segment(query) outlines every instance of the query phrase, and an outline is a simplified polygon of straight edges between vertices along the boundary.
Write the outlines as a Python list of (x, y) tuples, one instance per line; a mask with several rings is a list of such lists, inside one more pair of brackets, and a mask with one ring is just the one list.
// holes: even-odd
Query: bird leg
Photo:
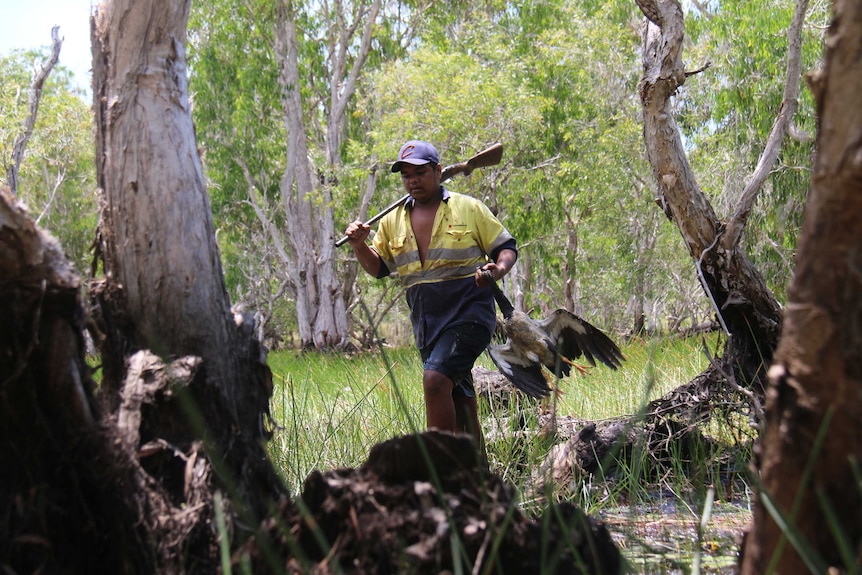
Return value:
[(573, 367), (582, 375), (586, 375), (591, 368), (591, 366), (587, 366), (576, 363), (563, 356), (559, 356), (561, 360)]

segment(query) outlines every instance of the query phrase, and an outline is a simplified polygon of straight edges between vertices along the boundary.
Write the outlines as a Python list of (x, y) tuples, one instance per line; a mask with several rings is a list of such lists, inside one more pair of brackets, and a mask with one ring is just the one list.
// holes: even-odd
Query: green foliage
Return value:
[[(519, 239), (525, 269), (524, 306), (540, 310), (562, 306), (565, 286), (572, 288), (576, 309), (606, 328), (625, 330), (631, 328), (634, 310), (643, 307), (651, 327), (699, 323), (712, 314), (677, 231), (653, 204), (654, 179), (644, 158), (637, 87), (641, 71), (640, 42), (642, 16), (631, 0), (574, 2), (553, 0), (538, 2), (435, 3), (426, 7), (409, 2), (385, 5), (375, 28), (374, 44), (349, 111), (339, 165), (333, 166), (335, 229), (354, 219), (369, 171), (385, 174), (369, 210), (373, 214), (402, 194), (399, 183), (384, 168), (402, 141), (415, 136), (436, 142), (446, 164), (461, 161), (495, 141), (505, 143), (503, 165), (449, 182), (450, 188), (484, 199)], [(274, 51), (275, 9), (261, 2), (241, 6), (221, 2), (193, 7), (192, 44), (194, 111), (211, 185), (230, 291), (248, 295), (257, 290), (278, 290), (284, 275), (277, 263), (259, 255), (268, 240), (245, 198), (253, 188), (276, 226), (284, 225), (278, 207), (285, 138)], [(711, 60), (712, 68), (689, 79), (678, 99), (679, 121), (699, 183), (708, 191), (721, 217), (729, 213), (760, 153), (780, 103), (792, 2), (734, 1), (707, 4), (715, 13), (709, 19), (694, 9), (687, 16), (686, 60), (690, 68)], [(787, 140), (777, 168), (760, 195), (745, 236), (746, 248), (780, 298), (789, 277), (808, 179), (811, 144)], [(328, 5), (295, 5), (300, 32), (299, 54), (306, 122), (312, 140), (321, 142), (325, 128), (333, 14), (323, 11)], [(825, 15), (820, 5), (812, 8), (803, 51), (806, 70), (817, 64)], [(804, 91), (795, 123), (800, 129), (814, 129), (810, 94)], [(375, 281), (360, 277), (363, 292), (371, 302), (379, 291)], [(411, 19), (421, 7), (422, 19)]]
[[(370, 154), (389, 158), (399, 142), (414, 136), (437, 142), (453, 162), (492, 142), (502, 141), (506, 149), (502, 171), (489, 170), (468, 181), (450, 183), (450, 187), (481, 197), (496, 211), (520, 242), (522, 253), (528, 251), (535, 268), (527, 290), (527, 307), (560, 307), (564, 282), (578, 281), (585, 301), (617, 325), (622, 324), (624, 307), (617, 296), (624, 291), (632, 262), (619, 259), (635, 253), (637, 224), (655, 210), (642, 183), (650, 176), (641, 153), (631, 155), (632, 145), (641, 140), (636, 89), (639, 68), (636, 31), (630, 27), (635, 5), (622, 2), (588, 4), (557, 2), (519, 4), (502, 13), (471, 13), (471, 19), (459, 23), (457, 34), (434, 35), (429, 48), (418, 48), (408, 59), (392, 62), (368, 80), (373, 87), (358, 105), (360, 116), (379, 120), (365, 134), (370, 140)], [(567, 218), (577, 230), (582, 251), (567, 253)], [(484, 179), (489, 187), (477, 189), (475, 179)], [(564, 269), (577, 277), (564, 277)]]
[[(350, 103), (339, 164), (331, 167), (336, 230), (354, 218), (369, 172), (383, 173), (369, 211), (374, 213), (402, 194), (399, 182), (384, 169), (403, 139), (421, 137), (438, 143), (445, 163), (460, 161), (498, 140), (506, 146), (503, 165), (449, 182), (451, 188), (486, 200), (518, 238), (521, 248), (525, 307), (541, 311), (566, 304), (561, 297), (568, 285), (577, 309), (606, 329), (629, 330), (637, 304), (645, 307), (650, 325), (701, 321), (711, 313), (677, 232), (653, 204), (654, 179), (644, 159), (637, 90), (642, 15), (631, 0), (489, 2), (385, 3), (376, 22), (372, 52), (359, 79), (357, 98)], [(192, 6), (189, 37), (191, 99), (229, 289), (235, 300), (268, 307), (283, 336), (290, 332), (292, 301), (272, 302), (287, 278), (265, 225), (283, 229), (285, 202), (278, 189), (285, 163), (286, 137), (275, 52), (276, 6), (259, 0), (239, 4), (219, 0)], [(689, 70), (711, 61), (706, 72), (689, 77), (675, 103), (693, 170), (722, 218), (728, 216), (757, 160), (780, 105), (785, 71), (786, 37), (794, 3), (790, 0), (726, 0), (706, 3), (709, 17), (690, 7), (684, 57)], [(96, 221), (90, 111), (70, 86), (69, 73), (58, 65), (46, 86), (38, 123), (21, 171), (21, 195), (44, 225), (54, 232), (82, 268)], [(781, 300), (791, 273), (814, 144), (786, 138), (778, 163), (760, 194), (745, 234), (745, 249)], [(309, 131), (311, 164), (320, 167), (330, 84), (342, 80), (329, 74), (335, 5), (294, 3), (300, 35), (298, 48), (305, 123)], [(7, 162), (25, 111), (30, 63), (38, 54), (18, 52), (0, 60), (4, 91), (0, 97), (0, 151)], [(814, 70), (820, 62), (828, 5), (812, 3), (804, 30), (803, 71)], [(795, 126), (812, 134), (815, 129), (812, 94), (803, 88)], [(369, 302), (379, 293), (374, 280), (359, 279)], [(348, 12), (368, 6), (367, 1), (343, 5)]]
[[(286, 351), (270, 354), (269, 363), (274, 375), (275, 387), (271, 404), (277, 430), (269, 446), (270, 454), (292, 491), (298, 492), (305, 478), (313, 470), (362, 465), (372, 445), (394, 436), (425, 428), (421, 380), (421, 361), (415, 349), (404, 348), (388, 352), (386, 359), (377, 354), (353, 357), (313, 352), (301, 353)], [(411, 410), (405, 412), (397, 394), (402, 395)]]
[[(70, 72), (58, 64), (52, 71), (43, 88), (35, 126), (20, 167), (18, 183), (18, 197), (25, 202), (39, 225), (57, 237), (68, 255), (82, 273), (89, 269), (89, 248), (93, 240), (98, 217), (96, 193), (92, 115), (80, 92), (73, 87)], [(3, 164), (2, 176), (5, 182), (6, 168), (11, 164), (14, 141), (23, 133), (23, 125), (28, 112), (28, 99), (33, 61), (43, 62), (48, 57), (47, 49), (40, 52), (13, 51), (9, 56), (0, 58), (0, 78), (2, 82), (0, 93), (0, 154)]]
[(267, 343), (279, 345), (290, 339), (297, 326), (294, 300), (290, 296), (288, 276), (279, 252), (291, 247), (284, 247), (285, 203), (280, 187), (284, 170), (287, 141), (276, 51), (276, 6), (266, 2), (235, 3), (216, 2), (193, 5), (190, 20), (189, 48), (192, 109), (213, 209), (227, 286), (233, 302), (260, 312), (265, 326)]

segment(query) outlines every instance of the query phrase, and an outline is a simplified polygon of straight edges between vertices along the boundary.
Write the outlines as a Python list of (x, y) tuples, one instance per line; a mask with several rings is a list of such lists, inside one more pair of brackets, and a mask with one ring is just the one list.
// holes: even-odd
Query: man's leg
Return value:
[(490, 333), (485, 327), (474, 324), (461, 324), (444, 331), (432, 347), (420, 351), (424, 363), (423, 384), (426, 408), (426, 420), (428, 426), (447, 431), (469, 433), (475, 438), (478, 446), (483, 447), (481, 424), (478, 417), (477, 403), (470, 372), (476, 359), (484, 350), (490, 340)]
[(452, 394), (454, 383), (450, 378), (437, 371), (426, 369), (423, 373), (423, 384), (426, 413), (426, 423), (428, 428), (435, 428), (440, 430), (453, 432), (457, 430), (456, 424), (457, 416)]

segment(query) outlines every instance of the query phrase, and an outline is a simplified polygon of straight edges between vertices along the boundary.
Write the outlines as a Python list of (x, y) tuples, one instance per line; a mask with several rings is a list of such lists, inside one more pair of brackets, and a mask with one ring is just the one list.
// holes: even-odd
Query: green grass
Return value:
[(421, 363), (415, 350), (405, 349), (380, 353), (349, 356), (311, 352), (300, 353), (285, 351), (270, 354), (269, 361), (275, 384), (271, 406), (277, 428), (269, 447), (271, 456), (292, 492), (297, 493), (305, 477), (314, 469), (324, 470), (362, 465), (371, 446), (388, 438), (424, 428), (424, 404), (421, 391)]
[[(688, 571), (696, 564), (702, 572), (733, 572), (736, 529), (721, 526), (742, 524), (748, 517), (744, 500), (742, 505), (727, 502), (730, 494), (714, 480), (719, 476), (716, 454), (696, 453), (672, 462), (670, 469), (659, 475), (646, 471), (645, 454), (617, 466), (610, 477), (572, 477), (568, 485), (553, 484), (553, 492), (533, 491), (538, 472), (554, 444), (553, 437), (541, 434), (536, 401), (521, 399), (505, 407), (480, 400), (479, 407), (486, 434), (488, 458), (492, 471), (520, 489), (522, 509), (528, 514), (541, 512), (546, 496), (572, 501), (590, 514), (604, 518), (627, 558), (639, 570), (658, 573)], [(424, 429), (424, 405), (421, 382), (422, 368), (418, 352), (411, 348), (353, 355), (287, 351), (271, 353), (268, 360), (276, 381), (271, 408), (277, 427), (269, 447), (270, 455), (292, 493), (298, 494), (306, 477), (315, 469), (322, 470), (363, 465), (371, 446), (390, 437)], [(575, 375), (561, 380), (556, 414), (583, 420), (598, 421), (639, 413), (647, 403), (686, 383), (703, 371), (709, 362), (702, 351), (705, 342), (714, 355), (718, 337), (637, 341), (621, 346), (627, 360), (617, 372), (600, 365), (585, 375)], [(699, 519), (707, 500), (714, 513), (709, 525), (701, 525)], [(744, 467), (747, 455), (735, 446), (729, 446)], [(495, 367), (486, 354), (476, 363), (494, 371)], [(494, 428), (509, 429), (512, 433), (491, 433)], [(658, 533), (650, 527), (659, 523), (664, 526)], [(720, 435), (733, 436), (720, 429), (710, 429)]]
[[(312, 471), (357, 466), (363, 463), (371, 446), (388, 438), (424, 428), (424, 405), (421, 388), (422, 368), (418, 352), (413, 348), (354, 355), (285, 351), (271, 353), (269, 359), (275, 382), (272, 409), (277, 428), (270, 446), (270, 454), (293, 493), (298, 492), (305, 477)], [(557, 414), (588, 420), (600, 420), (638, 412), (645, 403), (688, 381), (703, 370), (707, 362), (701, 350), (702, 339), (638, 341), (622, 347), (627, 360), (617, 372), (599, 365), (585, 376), (577, 375), (561, 380)], [(525, 437), (488, 443), (488, 451), (494, 472), (518, 485), (544, 458), (551, 445), (540, 437)], [(480, 414), (486, 426), (509, 424), (508, 417), (518, 410), (517, 406), (502, 408), (480, 400)], [(489, 358), (484, 354), (476, 364), (495, 369)], [(523, 409), (529, 419), (532, 404), (525, 403)]]
[(709, 364), (702, 351), (702, 339), (686, 339), (676, 339), (659, 341), (651, 340), (637, 341), (622, 347), (626, 359), (621, 369), (614, 371), (601, 366), (591, 369), (588, 375), (569, 377), (560, 384), (563, 394), (557, 412), (581, 419), (600, 420), (638, 412), (645, 403), (654, 399), (689, 381)]

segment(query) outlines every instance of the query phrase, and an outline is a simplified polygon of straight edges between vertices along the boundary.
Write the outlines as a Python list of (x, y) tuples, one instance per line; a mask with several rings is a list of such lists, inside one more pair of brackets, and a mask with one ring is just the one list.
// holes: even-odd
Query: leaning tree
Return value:
[(685, 29), (683, 10), (678, 0), (635, 0), (647, 19), (643, 37), (643, 73), (639, 88), (644, 124), (643, 132), (647, 155), (657, 187), (656, 202), (670, 221), (676, 225), (686, 245), (698, 278), (714, 307), (716, 315), (728, 338), (721, 361), (710, 368), (710, 379), (739, 389), (751, 388), (760, 394), (765, 384), (765, 374), (778, 340), (781, 322), (781, 308), (762, 276), (745, 254), (741, 241), (748, 218), (760, 190), (778, 156), (782, 143), (797, 109), (801, 74), (801, 30), (807, 8), (807, 0), (798, 1), (788, 33), (788, 48), (785, 86), (782, 103), (756, 168), (741, 193), (734, 212), (725, 219), (721, 219), (700, 186), (688, 160), (674, 116), (672, 99), (693, 73), (685, 69), (683, 59)]

